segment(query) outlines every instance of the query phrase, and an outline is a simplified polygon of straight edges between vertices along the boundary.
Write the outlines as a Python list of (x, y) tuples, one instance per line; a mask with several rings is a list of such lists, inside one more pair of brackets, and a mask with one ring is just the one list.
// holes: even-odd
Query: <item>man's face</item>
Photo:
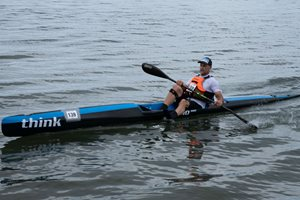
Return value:
[(203, 76), (207, 75), (207, 73), (208, 75), (211, 69), (211, 66), (206, 64), (200, 63), (200, 74)]

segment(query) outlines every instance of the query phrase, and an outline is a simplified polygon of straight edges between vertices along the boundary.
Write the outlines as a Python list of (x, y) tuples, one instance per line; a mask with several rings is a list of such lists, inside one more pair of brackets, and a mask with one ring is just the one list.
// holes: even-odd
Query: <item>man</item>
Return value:
[[(182, 80), (178, 80), (174, 86), (170, 90), (165, 99), (162, 109), (166, 111), (166, 114), (168, 118), (175, 118), (183, 114), (186, 109), (202, 109), (208, 107), (212, 100), (213, 102), (215, 96), (215, 101), (214, 103), (216, 107), (222, 106), (224, 101), (222, 93), (218, 83), (214, 77), (209, 74), (211, 70), (212, 66), (212, 60), (208, 57), (204, 57), (197, 62), (200, 63), (200, 74), (195, 76), (185, 85)], [(169, 105), (175, 102), (176, 100), (177, 106), (176, 110), (171, 112), (167, 112), (167, 109)]]

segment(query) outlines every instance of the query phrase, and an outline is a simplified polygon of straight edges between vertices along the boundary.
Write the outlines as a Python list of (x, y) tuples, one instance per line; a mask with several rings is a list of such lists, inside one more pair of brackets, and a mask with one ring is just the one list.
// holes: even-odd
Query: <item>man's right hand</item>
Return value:
[(182, 80), (177, 80), (176, 83), (178, 85), (181, 87), (183, 87), (184, 84)]

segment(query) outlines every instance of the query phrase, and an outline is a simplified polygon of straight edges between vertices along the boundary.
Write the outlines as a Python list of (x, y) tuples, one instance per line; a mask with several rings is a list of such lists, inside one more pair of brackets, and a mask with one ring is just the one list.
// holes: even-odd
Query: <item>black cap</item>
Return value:
[(203, 57), (202, 59), (197, 62), (200, 63), (206, 64), (212, 66), (212, 62), (210, 58), (208, 57)]

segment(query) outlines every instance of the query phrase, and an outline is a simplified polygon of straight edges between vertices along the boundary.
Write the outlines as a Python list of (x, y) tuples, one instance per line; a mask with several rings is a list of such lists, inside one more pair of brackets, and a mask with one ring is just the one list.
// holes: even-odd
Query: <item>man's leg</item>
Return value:
[(177, 115), (178, 116), (182, 115), (186, 109), (187, 108), (188, 108), (190, 104), (188, 100), (184, 99), (182, 99), (179, 104), (175, 111), (176, 111)]
[(172, 119), (174, 119), (183, 114), (187, 107), (189, 107), (189, 103), (190, 104), (188, 100), (184, 99), (182, 99), (179, 103), (176, 109), (168, 112), (166, 112), (166, 117)]
[(164, 106), (165, 108), (163, 109), (167, 109), (167, 108), (170, 104), (175, 103), (173, 102), (177, 99), (175, 98), (181, 97), (183, 93), (183, 89), (179, 86), (177, 84), (173, 85), (172, 90), (171, 88), (167, 95), (164, 101)]

